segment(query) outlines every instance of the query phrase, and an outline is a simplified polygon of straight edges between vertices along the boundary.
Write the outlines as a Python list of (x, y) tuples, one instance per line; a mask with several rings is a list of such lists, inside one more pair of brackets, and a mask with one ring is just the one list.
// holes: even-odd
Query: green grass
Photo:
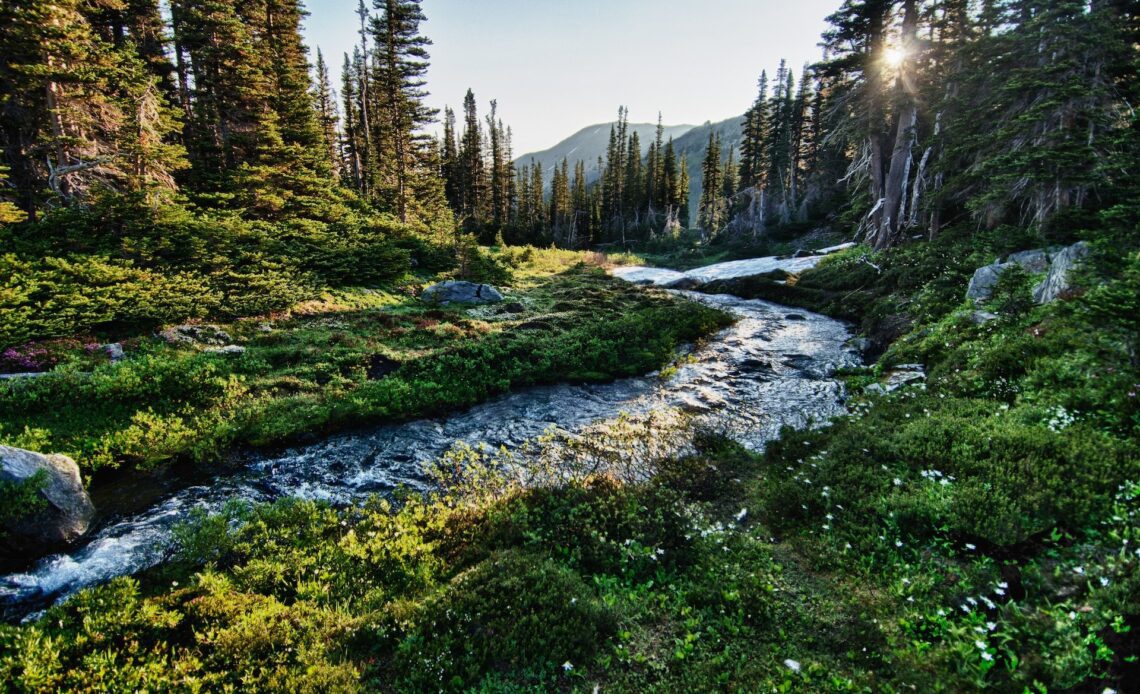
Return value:
[(91, 358), (79, 345), (49, 377), (0, 384), (0, 443), (61, 453), (73, 456), (87, 473), (123, 465), (146, 468), (185, 458), (211, 464), (235, 444), (265, 445), (358, 423), (432, 415), (467, 406), (513, 388), (562, 381), (601, 381), (648, 372), (666, 363), (679, 343), (693, 340), (725, 324), (726, 316), (700, 306), (685, 305), (663, 293), (644, 290), (607, 277), (600, 269), (582, 264), (582, 254), (516, 249), (501, 252), (518, 270), (505, 304), (475, 309), (429, 306), (403, 292), (379, 290), (340, 290), (298, 305), (291, 314), (276, 319), (254, 318), (221, 325), (247, 351), (237, 358), (213, 355), (194, 347), (173, 347), (146, 335), (127, 341), (128, 361), (90, 366)]
[[(698, 431), (691, 456), (655, 459), (629, 469), (642, 436), (676, 434), (653, 423), (546, 442), (545, 466), (523, 468), (545, 484), (520, 485), (511, 459), (462, 448), (441, 462), (440, 493), (337, 510), (294, 499), (195, 519), (180, 532), (180, 554), (165, 567), (83, 593), (29, 626), (0, 628), (0, 677), (14, 692), (89, 689), (535, 692), (539, 691), (1018, 692), (1123, 690), (1138, 677), (1140, 594), (1140, 410), (1134, 327), (1140, 256), (1130, 255), (1123, 271), (1103, 274), (1084, 296), (1038, 308), (1021, 300), (1026, 286), (1010, 286), (996, 321), (974, 326), (961, 301), (961, 249), (950, 242), (869, 257), (896, 291), (863, 287), (860, 256), (848, 252), (800, 278), (803, 304), (820, 298), (806, 290), (862, 292), (869, 328), (904, 315), (909, 326), (876, 366), (848, 371), (849, 412), (821, 430), (786, 431), (760, 456)], [(928, 383), (882, 395), (871, 388), (895, 362), (925, 362)], [(550, 310), (568, 297), (536, 279)], [(596, 469), (628, 472), (630, 476), (588, 473)]]

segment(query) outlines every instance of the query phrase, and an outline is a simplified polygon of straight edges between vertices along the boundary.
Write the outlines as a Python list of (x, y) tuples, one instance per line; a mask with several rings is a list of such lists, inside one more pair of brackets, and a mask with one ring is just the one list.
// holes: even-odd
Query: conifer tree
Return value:
[(106, 191), (145, 193), (152, 203), (157, 192), (175, 187), (173, 173), (184, 166), (183, 152), (174, 137), (179, 125), (160, 80), (139, 49), (146, 38), (118, 4), (108, 10), (76, 0), (42, 3), (29, 0), (13, 0), (0, 6), (0, 100), (0, 143), (20, 208), (34, 216), (46, 202), (44, 191), (58, 203), (84, 202), (91, 195)]
[(402, 222), (407, 222), (417, 207), (416, 190), (425, 187), (443, 187), (427, 163), (432, 151), (430, 139), (421, 130), (434, 121), (437, 112), (426, 104), (425, 78), (428, 68), (430, 39), (419, 33), (419, 25), (425, 18), (418, 0), (374, 0), (374, 7), (379, 13), (372, 21), (371, 32), (376, 58), (373, 68), (377, 105), (373, 130), (375, 144), (385, 155), (377, 165), (378, 177), (377, 202), (395, 213)]
[(318, 48), (316, 66), (317, 80), (315, 85), (314, 98), (325, 157), (329, 163), (329, 167), (333, 174), (339, 176), (342, 171), (343, 159), (340, 152), (339, 133), (339, 114), (330, 82), (328, 69), (320, 50)]
[(484, 221), (487, 204), (487, 177), (483, 149), (483, 136), (477, 111), (477, 103), (473, 92), (469, 88), (464, 99), (464, 130), (459, 148), (459, 173), (458, 177), (460, 194), (459, 214), (470, 223), (478, 225)]
[(456, 137), (456, 120), (455, 113), (449, 106), (444, 109), (444, 128), (441, 146), (441, 175), (444, 181), (445, 193), (450, 208), (457, 213), (461, 211), (462, 203), (461, 165)]
[(530, 193), (531, 199), (529, 205), (531, 217), (530, 221), (530, 237), (534, 243), (546, 239), (548, 231), (547, 224), (548, 214), (544, 192), (544, 180), (541, 162), (535, 162), (532, 159)]
[(742, 184), (746, 186), (763, 187), (768, 169), (767, 144), (770, 124), (768, 94), (768, 79), (766, 71), (761, 74), (758, 83), (758, 96), (750, 109), (746, 112), (743, 127), (740, 161), (740, 173)]
[(365, 142), (363, 118), (358, 90), (360, 79), (356, 72), (359, 60), (351, 60), (345, 53), (342, 71), (342, 89), (341, 93), (344, 123), (341, 134), (341, 147), (344, 163), (342, 180), (346, 185), (364, 194), (365, 158), (366, 146)]
[(714, 132), (710, 132), (709, 139), (701, 169), (703, 179), (698, 214), (698, 225), (707, 239), (717, 232), (722, 219), (723, 172), (721, 154), (721, 142), (719, 136)]

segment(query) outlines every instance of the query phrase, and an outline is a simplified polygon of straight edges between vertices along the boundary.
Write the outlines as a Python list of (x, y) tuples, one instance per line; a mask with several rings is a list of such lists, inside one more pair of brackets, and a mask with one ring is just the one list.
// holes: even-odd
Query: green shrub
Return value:
[(615, 616), (600, 603), (578, 573), (549, 560), (522, 551), (508, 551), (494, 555), (454, 578), (443, 590), (403, 617), (412, 624), (391, 657), (391, 667), (403, 686), (417, 691), (445, 689), (460, 690), (481, 680), (487, 672), (528, 673), (543, 679), (551, 677), (563, 663), (588, 664), (602, 642), (615, 631)]

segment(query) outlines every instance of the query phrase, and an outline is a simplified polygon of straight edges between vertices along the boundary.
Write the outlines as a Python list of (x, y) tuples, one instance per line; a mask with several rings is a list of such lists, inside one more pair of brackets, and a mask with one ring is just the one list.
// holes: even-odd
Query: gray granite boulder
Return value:
[(502, 294), (493, 286), (486, 284), (480, 284), (464, 281), (451, 280), (433, 285), (424, 290), (422, 298), (425, 302), (445, 305), (454, 303), (473, 304), (485, 304), (498, 303), (504, 300)]
[(994, 289), (1001, 274), (1011, 264), (1002, 264), (997, 262), (977, 269), (968, 284), (966, 297), (976, 302), (989, 300), (992, 296)]
[(1033, 289), (1033, 296), (1036, 302), (1040, 304), (1048, 303), (1056, 299), (1065, 292), (1072, 288), (1070, 275), (1083, 261), (1090, 253), (1089, 245), (1083, 241), (1065, 248), (1052, 256), (1046, 278)]
[(1040, 304), (1051, 302), (1070, 288), (1069, 274), (1089, 253), (1088, 244), (1082, 241), (1056, 252), (1050, 252), (1043, 249), (1036, 249), (1018, 252), (1010, 255), (1004, 262), (997, 262), (977, 269), (970, 281), (967, 290), (967, 297), (977, 302), (984, 302), (992, 298), (994, 288), (999, 278), (1004, 271), (1018, 264), (1029, 274), (1039, 274), (1047, 272), (1047, 277), (1033, 289), (1033, 298)]
[(75, 462), (67, 456), (52, 454), (47, 455), (31, 451), (0, 445), (0, 481), (11, 483), (25, 482), (42, 471), (45, 477), (40, 493), (46, 502), (46, 507), (8, 522), (4, 530), (4, 543), (7, 549), (16, 553), (39, 553), (74, 542), (88, 531), (95, 514), (95, 509), (83, 485), (79, 469)]
[(1036, 274), (1044, 272), (1049, 268), (1050, 262), (1049, 254), (1044, 249), (1033, 249), (1012, 254), (1006, 259), (1006, 263), (1016, 263), (1022, 267), (1027, 273)]

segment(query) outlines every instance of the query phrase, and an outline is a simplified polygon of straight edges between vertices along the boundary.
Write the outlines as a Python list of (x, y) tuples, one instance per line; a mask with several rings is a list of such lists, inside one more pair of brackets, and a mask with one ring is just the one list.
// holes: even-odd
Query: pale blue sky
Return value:
[[(756, 81), (762, 69), (773, 71), (782, 56), (796, 69), (820, 58), (818, 43), (825, 17), (840, 5), (840, 0), (424, 0), (423, 7), (428, 19), (421, 29), (434, 43), (428, 82), (433, 107), (448, 104), (458, 111), (467, 87), (474, 89), (482, 116), (490, 99), (497, 98), (502, 119), (514, 129), (515, 156), (549, 147), (586, 125), (614, 120), (619, 105), (629, 106), (631, 122), (653, 122), (660, 110), (668, 124), (698, 124), (742, 114), (754, 98)], [(311, 15), (306, 25), (310, 48), (320, 47), (336, 73), (345, 53), (357, 42), (356, 0), (306, 0)]]

